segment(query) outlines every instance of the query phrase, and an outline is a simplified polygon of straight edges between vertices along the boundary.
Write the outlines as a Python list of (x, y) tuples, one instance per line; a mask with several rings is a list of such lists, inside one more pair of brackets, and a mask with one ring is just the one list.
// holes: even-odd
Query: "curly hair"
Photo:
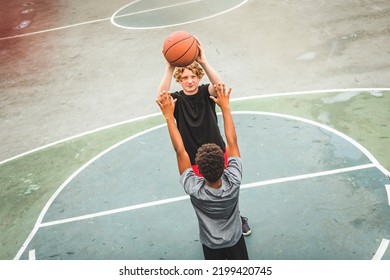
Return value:
[(198, 165), (199, 171), (205, 179), (213, 183), (218, 181), (221, 177), (223, 173), (225, 168), (224, 161), (224, 154), (221, 148), (217, 145), (212, 143), (204, 144), (197, 151), (195, 159), (195, 163)]
[(176, 80), (176, 82), (180, 82), (181, 78), (182, 75), (185, 69), (192, 71), (200, 80), (204, 75), (205, 74), (204, 70), (198, 62), (194, 61), (194, 62), (187, 66), (183, 67), (177, 67), (175, 68), (173, 76)]

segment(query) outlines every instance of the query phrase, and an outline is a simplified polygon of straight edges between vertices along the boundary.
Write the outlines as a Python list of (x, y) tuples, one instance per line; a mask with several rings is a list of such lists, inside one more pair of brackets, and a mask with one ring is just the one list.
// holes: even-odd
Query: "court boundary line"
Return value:
[(131, 139), (135, 138), (164, 126), (165, 125), (158, 125), (149, 129), (142, 131), (123, 140), (104, 150), (88, 161), (79, 168), (61, 184), (57, 190), (53, 194), (42, 209), (32, 230), (30, 234), (27, 238), (21, 247), (14, 259), (19, 259), (21, 255), (32, 239), (37, 231), (41, 227), (39, 227), (47, 211), (55, 199), (59, 194), (68, 184), (72, 180), (79, 174), (87, 167), (99, 158), (119, 146), (126, 142), (131, 140)]
[(388, 202), (390, 206), (390, 185), (385, 185), (386, 190), (388, 197)]
[(0, 38), (0, 41), (7, 40), (31, 36), (41, 34), (62, 30), (74, 27), (85, 25), (93, 23), (99, 23), (97, 22), (107, 21), (111, 19), (111, 17), (107, 18), (105, 18), (94, 20), (78, 23), (62, 26), (53, 28), (36, 31), (28, 33), (14, 35)]
[(390, 243), (390, 240), (384, 239), (383, 238), (377, 250), (372, 259), (373, 260), (381, 260), (385, 253)]
[[(104, 155), (123, 144), (137, 137), (166, 126), (166, 123), (153, 127), (135, 134), (119, 142), (103, 151), (84, 164), (65, 180), (48, 201), (43, 208), (31, 232), (19, 250), (14, 259), (19, 259), (37, 232), (41, 227), (43, 219), (48, 209), (59, 194), (68, 184), (72, 180), (92, 163)], [(371, 162), (370, 167), (375, 167), (388, 176), (388, 171), (384, 168), (379, 163), (371, 153), (361, 145), (353, 139), (339, 131), (323, 124), (303, 118), (284, 114), (266, 112), (256, 111), (235, 111), (231, 114), (263, 115), (267, 115), (300, 121), (322, 128), (335, 134), (349, 142), (366, 155)], [(382, 171), (387, 171), (386, 173)]]
[[(181, 196), (164, 199), (148, 202), (127, 206), (93, 213), (69, 218), (42, 223), (38, 226), (41, 228), (79, 221), (94, 218), (130, 211), (140, 209), (171, 203), (184, 200), (189, 199), (188, 195)], [(282, 183), (315, 178), (320, 177), (349, 172), (372, 168), (377, 167), (372, 163), (368, 164), (365, 164), (349, 167), (317, 172), (291, 176), (274, 179), (267, 180), (244, 184), (239, 188), (244, 189), (265, 186)]]
[(349, 142), (361, 151), (368, 157), (370, 161), (376, 165), (376, 167), (390, 179), (390, 172), (386, 168), (382, 166), (376, 158), (363, 146), (355, 140), (347, 135), (331, 127), (321, 123), (304, 118), (290, 115), (270, 112), (252, 111), (234, 111), (233, 114), (249, 114), (247, 113), (255, 114), (259, 114), (272, 116), (279, 117), (284, 117), (316, 126), (333, 133), (337, 135), (345, 140)]
[[(111, 24), (113, 18), (120, 18), (134, 15), (155, 11), (172, 8), (172, 7), (176, 7), (194, 3), (204, 1), (202, 0), (192, 0), (185, 2), (183, 2), (166, 6), (159, 7), (145, 10), (141, 10), (141, 11), (124, 14), (116, 16), (115, 16), (118, 12), (123, 10), (123, 9), (128, 7), (132, 5), (142, 1), (143, 0), (137, 0), (122, 7), (115, 12), (111, 18)], [(118, 27), (123, 27), (119, 25)]]
[[(239, 7), (250, 0), (245, 0), (240, 4), (236, 6), (225, 11), (192, 21), (185, 22), (172, 25), (163, 25), (155, 27), (145, 27), (141, 28), (131, 27), (127, 27), (119, 25), (113, 22), (113, 19), (116, 18), (115, 15), (117, 13), (122, 9), (126, 7), (134, 4), (143, 0), (137, 0), (124, 6), (115, 12), (112, 16), (104, 18), (93, 20), (57, 27), (41, 30), (36, 31), (27, 33), (14, 35), (0, 38), (0, 41), (13, 39), (35, 35), (47, 33), (66, 29), (85, 25), (95, 23), (106, 21), (110, 21), (111, 24), (119, 28), (125, 29), (138, 30), (144, 30), (164, 28), (188, 24), (200, 21), (219, 16), (232, 10)], [(133, 13), (138, 14), (148, 12), (152, 10), (158, 9), (162, 9), (165, 7), (162, 7)], [(203, 1), (205, 0), (193, 0), (187, 2), (196, 2)], [(123, 17), (128, 16), (133, 14), (129, 14), (118, 17)], [(176, 5), (171, 5), (167, 7), (169, 8), (171, 6), (178, 6)], [(181, 4), (184, 5), (186, 2)]]
[[(59, 144), (85, 136), (97, 132), (116, 127), (122, 125), (141, 120), (143, 120), (161, 115), (162, 115), (160, 111), (159, 113), (153, 113), (123, 121), (91, 130), (53, 142), (47, 144), (27, 151), (4, 160), (0, 161), (0, 165), (4, 164), (8, 162), (53, 146)], [(238, 101), (242, 101), (254, 99), (281, 97), (300, 95), (307, 95), (325, 93), (347, 92), (356, 91), (390, 91), (390, 88), (355, 88), (351, 89), (337, 89), (323, 90), (305, 91), (301, 91), (285, 93), (273, 93), (261, 95), (257, 95), (246, 97), (231, 98), (232, 102)], [(386, 172), (390, 174), (390, 172)], [(231, 112), (234, 113), (235, 111)]]
[[(143, 0), (139, 0), (124, 6), (118, 10), (114, 13), (111, 19), (111, 24), (120, 28), (132, 30), (149, 30), (158, 29), (177, 26), (190, 24), (193, 23), (201, 21), (220, 16), (221, 15), (232, 11), (233, 10), (238, 8), (247, 3), (250, 0), (244, 0), (239, 4), (233, 7), (228, 9), (221, 12), (218, 12), (215, 14), (194, 20), (174, 24), (157, 26), (153, 27), (129, 27), (120, 25), (114, 22), (114, 18), (119, 18), (115, 16), (117, 13), (123, 9), (136, 3), (141, 1)], [(157, 9), (162, 9), (174, 7), (179, 6), (178, 4), (174, 5), (164, 6), (163, 7), (142, 11), (142, 12), (146, 12), (153, 11)], [(189, 1), (181, 3), (180, 4), (180, 5), (191, 4), (197, 2), (204, 1), (206, 0), (191, 0), (193, 1)], [(121, 15), (120, 17), (124, 17), (127, 15)], [(128, 14), (128, 15), (132, 15), (135, 13), (130, 13), (132, 14)], [(138, 12), (134, 14), (139, 14), (140, 12)]]
[(8, 162), (28, 155), (51, 147), (69, 141), (98, 132), (123, 125), (138, 121), (143, 120), (161, 115), (161, 113), (156, 113), (148, 115), (139, 117), (138, 117), (128, 120), (101, 127), (78, 134), (47, 144), (36, 148), (25, 152), (7, 159), (0, 162), (0, 165), (4, 164)]
[(36, 260), (36, 250), (34, 249), (32, 250), (30, 250), (28, 256), (29, 254), (29, 258), (27, 259), (32, 260)]
[[(186, 200), (191, 198), (187, 195), (165, 199), (133, 205), (105, 211), (97, 212), (93, 214), (84, 215), (50, 222), (42, 223), (39, 228), (59, 225), (61, 224), (75, 222), (87, 219), (99, 218), (108, 215), (112, 215), (129, 211), (171, 203)], [(351, 167), (319, 172), (312, 173), (301, 175), (292, 176), (250, 183), (241, 185), (241, 189), (251, 188), (265, 186), (287, 182), (290, 182), (299, 180), (303, 180), (344, 173), (377, 167), (372, 163)], [(382, 239), (382, 240), (372, 259), (373, 260), (381, 260), (387, 250), (390, 242), (386, 239)], [(29, 251), (29, 260), (35, 260), (35, 249)]]

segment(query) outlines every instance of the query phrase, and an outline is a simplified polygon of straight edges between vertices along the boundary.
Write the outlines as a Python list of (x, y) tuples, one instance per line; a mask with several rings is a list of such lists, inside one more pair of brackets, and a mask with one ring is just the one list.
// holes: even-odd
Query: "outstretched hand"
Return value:
[(226, 87), (224, 83), (219, 82), (218, 85), (214, 84), (214, 88), (216, 93), (216, 97), (212, 96), (209, 97), (222, 109), (229, 109), (229, 102), (231, 91), (233, 89), (229, 88), (226, 92)]
[(156, 98), (156, 102), (159, 106), (163, 114), (166, 118), (172, 116), (173, 118), (174, 110), (177, 99), (173, 99), (170, 93), (165, 91), (161, 91), (163, 92), (160, 92), (157, 99)]

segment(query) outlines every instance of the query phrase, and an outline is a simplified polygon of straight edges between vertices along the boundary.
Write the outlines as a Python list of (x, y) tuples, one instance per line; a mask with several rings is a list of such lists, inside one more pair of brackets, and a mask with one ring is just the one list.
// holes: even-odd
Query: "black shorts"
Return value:
[(205, 260), (249, 260), (249, 259), (245, 242), (243, 234), (238, 242), (233, 246), (231, 247), (219, 249), (211, 249), (204, 245), (202, 245), (203, 247), (203, 251)]

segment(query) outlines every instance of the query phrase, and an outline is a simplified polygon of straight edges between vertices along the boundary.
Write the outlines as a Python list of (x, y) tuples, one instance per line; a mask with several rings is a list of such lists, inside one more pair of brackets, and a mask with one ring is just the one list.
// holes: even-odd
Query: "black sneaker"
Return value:
[(251, 230), (248, 223), (248, 218), (241, 216), (242, 224), (243, 235), (246, 236), (250, 235), (251, 234)]

